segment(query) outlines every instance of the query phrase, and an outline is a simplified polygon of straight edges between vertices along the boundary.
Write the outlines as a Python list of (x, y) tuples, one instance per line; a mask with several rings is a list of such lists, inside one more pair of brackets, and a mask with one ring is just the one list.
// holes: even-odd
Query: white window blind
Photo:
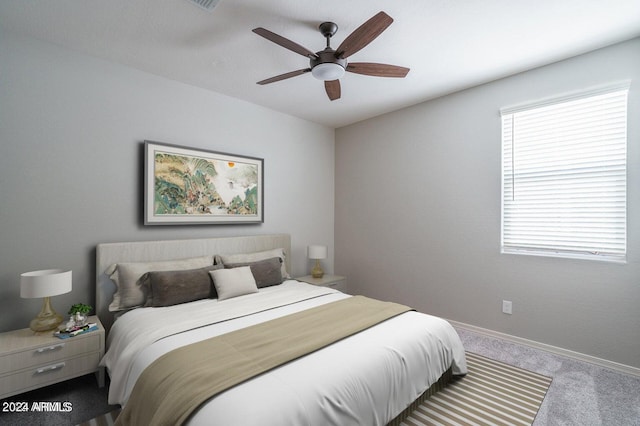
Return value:
[(626, 256), (626, 163), (627, 95), (629, 86), (625, 85), (544, 103), (516, 109), (501, 110), (503, 155), (502, 179), (503, 184), (501, 249), (503, 253), (514, 253), (624, 261)]

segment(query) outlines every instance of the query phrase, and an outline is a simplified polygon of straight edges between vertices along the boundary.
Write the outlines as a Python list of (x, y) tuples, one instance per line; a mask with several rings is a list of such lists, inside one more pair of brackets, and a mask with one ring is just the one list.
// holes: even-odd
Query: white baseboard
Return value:
[(640, 368), (635, 367), (619, 363), (577, 352), (562, 348), (538, 342), (499, 332), (452, 320), (448, 320), (452, 326), (470, 331), (476, 333), (505, 340), (514, 343), (528, 346), (580, 361), (594, 364), (606, 368), (618, 371), (622, 373), (640, 377)]

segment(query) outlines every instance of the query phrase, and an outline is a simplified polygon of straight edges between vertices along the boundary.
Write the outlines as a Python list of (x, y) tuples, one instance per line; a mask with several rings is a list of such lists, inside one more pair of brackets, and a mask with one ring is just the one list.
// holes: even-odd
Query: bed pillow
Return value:
[(113, 300), (109, 306), (109, 311), (114, 312), (142, 306), (146, 303), (146, 295), (143, 288), (139, 282), (141, 276), (150, 271), (164, 271), (193, 269), (213, 265), (213, 256), (202, 256), (198, 257), (174, 260), (151, 262), (130, 262), (120, 263), (112, 265), (105, 271), (116, 285), (116, 292), (113, 297)]
[(145, 307), (161, 307), (174, 305), (213, 297), (217, 297), (209, 271), (222, 268), (222, 265), (212, 265), (202, 268), (186, 270), (164, 271), (152, 271), (146, 273), (139, 279), (147, 295)]
[(256, 282), (258, 288), (266, 287), (281, 284), (283, 280), (281, 269), (282, 259), (278, 257), (271, 258), (254, 262), (234, 263), (224, 263), (224, 268), (235, 268), (245, 266), (249, 266)]
[(286, 254), (282, 248), (277, 248), (275, 249), (249, 253), (243, 253), (227, 255), (215, 255), (216, 264), (220, 263), (227, 264), (233, 264), (253, 262), (269, 259), (274, 257), (278, 257), (282, 260), (281, 267), (281, 272), (283, 280), (291, 278), (286, 269)]
[(249, 266), (244, 266), (231, 269), (224, 269), (212, 270), (210, 273), (220, 301), (239, 296), (258, 292), (256, 282)]

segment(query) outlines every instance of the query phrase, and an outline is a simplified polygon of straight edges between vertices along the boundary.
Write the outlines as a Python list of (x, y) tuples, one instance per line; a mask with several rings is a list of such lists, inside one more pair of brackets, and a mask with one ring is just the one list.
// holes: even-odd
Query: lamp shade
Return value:
[(58, 295), (72, 291), (72, 270), (49, 269), (30, 272), (21, 274), (20, 291), (21, 298), (40, 298)]
[(307, 249), (308, 258), (311, 259), (323, 259), (327, 258), (328, 251), (327, 246), (317, 245), (310, 245)]

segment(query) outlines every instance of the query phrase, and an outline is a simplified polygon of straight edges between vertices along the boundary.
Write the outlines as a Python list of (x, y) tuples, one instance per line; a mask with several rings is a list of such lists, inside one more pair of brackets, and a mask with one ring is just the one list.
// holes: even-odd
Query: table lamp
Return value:
[(21, 298), (36, 298), (40, 297), (44, 298), (42, 310), (30, 323), (30, 328), (35, 332), (47, 331), (57, 328), (62, 321), (62, 316), (55, 312), (52, 308), (49, 297), (66, 293), (72, 291), (72, 270), (67, 271), (59, 269), (50, 269), (30, 272), (21, 274), (20, 291)]
[(316, 245), (310, 245), (307, 249), (308, 259), (315, 259), (315, 266), (311, 269), (311, 274), (313, 278), (323, 278), (324, 272), (320, 264), (320, 259), (324, 259), (327, 258), (327, 253), (328, 251), (326, 246)]

